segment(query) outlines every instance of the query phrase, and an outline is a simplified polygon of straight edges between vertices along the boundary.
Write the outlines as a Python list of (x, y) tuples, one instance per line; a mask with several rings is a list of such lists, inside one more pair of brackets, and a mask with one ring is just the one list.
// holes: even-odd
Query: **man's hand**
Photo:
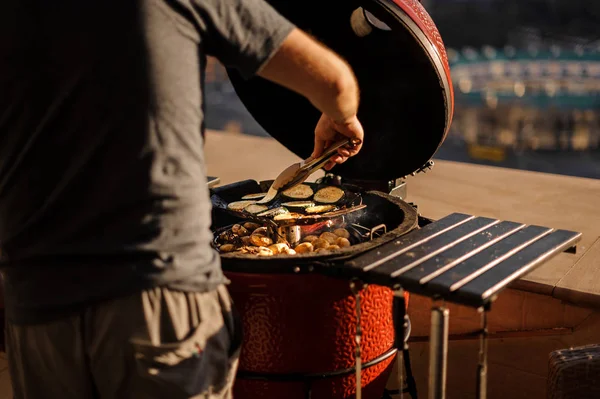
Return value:
[(336, 164), (340, 164), (344, 162), (350, 157), (355, 155), (360, 151), (364, 137), (363, 128), (355, 115), (344, 122), (336, 122), (323, 113), (315, 129), (315, 145), (311, 158), (315, 158), (321, 155), (326, 148), (330, 146), (333, 142), (340, 140), (344, 137), (353, 138), (360, 140), (361, 144), (350, 149), (343, 147), (338, 150), (338, 155), (324, 166), (327, 171), (333, 168)]
[[(263, 67), (258, 74), (264, 78), (288, 88), (304, 96), (323, 114), (315, 129), (315, 145), (312, 157), (319, 156), (330, 143), (344, 137), (356, 138), (362, 141), (364, 136), (363, 129), (356, 116), (359, 103), (359, 89), (353, 72), (347, 63), (333, 52), (298, 29), (294, 29), (283, 43), (281, 47)], [(343, 149), (338, 150), (339, 156), (325, 166), (327, 170), (357, 154), (361, 147), (360, 145), (350, 151)]]

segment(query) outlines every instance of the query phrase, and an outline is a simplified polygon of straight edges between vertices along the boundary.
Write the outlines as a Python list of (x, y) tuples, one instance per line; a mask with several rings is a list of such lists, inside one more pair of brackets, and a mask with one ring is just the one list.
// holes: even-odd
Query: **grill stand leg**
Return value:
[(479, 358), (477, 380), (477, 399), (487, 399), (487, 346), (488, 342), (487, 317), (487, 311), (483, 308), (478, 310), (481, 312), (481, 326), (480, 337)]
[(361, 381), (362, 361), (361, 356), (361, 340), (362, 336), (361, 321), (361, 308), (360, 291), (365, 287), (362, 283), (358, 281), (351, 281), (350, 288), (355, 296), (357, 321), (356, 330), (355, 340), (356, 346), (355, 352), (356, 372), (356, 399), (362, 399), (361, 386), (362, 386)]
[(448, 341), (449, 327), (448, 323), (449, 319), (449, 310), (443, 306), (432, 308), (431, 320), (429, 372), (429, 399), (445, 399), (446, 393), (446, 379), (447, 363)]
[(406, 352), (408, 351), (408, 345), (405, 339), (405, 333), (408, 327), (408, 317), (406, 313), (406, 302), (403, 289), (400, 288), (394, 292), (393, 309), (393, 319), (395, 330), (395, 345), (398, 351), (397, 353), (398, 375), (398, 381), (400, 389), (400, 399), (403, 399), (404, 387), (404, 373), (403, 369)]
[(409, 350), (408, 349), (408, 344), (403, 352), (404, 361), (404, 365), (406, 369), (407, 385), (406, 392), (410, 395), (411, 399), (418, 399), (417, 391), (416, 382), (412, 373)]

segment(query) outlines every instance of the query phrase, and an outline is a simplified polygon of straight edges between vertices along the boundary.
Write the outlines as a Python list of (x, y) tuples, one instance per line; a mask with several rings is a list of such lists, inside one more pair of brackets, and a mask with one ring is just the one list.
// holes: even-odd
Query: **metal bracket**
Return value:
[(415, 171), (410, 174), (403, 177), (402, 179), (404, 179), (409, 176), (414, 176), (419, 173), (425, 173), (432, 169), (435, 164), (433, 160), (429, 160), (421, 167)]

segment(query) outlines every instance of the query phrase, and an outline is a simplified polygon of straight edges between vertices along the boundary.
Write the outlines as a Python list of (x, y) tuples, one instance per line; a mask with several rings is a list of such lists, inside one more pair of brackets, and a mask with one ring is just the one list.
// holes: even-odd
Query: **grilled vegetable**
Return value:
[(245, 237), (241, 237), (241, 240), (244, 246), (246, 246), (251, 245), (250, 238), (250, 236), (243, 236)]
[(311, 243), (318, 239), (319, 237), (315, 235), (307, 235), (309, 236), (305, 236), (302, 241), (305, 242), (309, 242)]
[(333, 231), (334, 234), (340, 237), (342, 237), (348, 239), (349, 239), (350, 235), (349, 231), (343, 228), (338, 228)]
[(337, 208), (333, 205), (319, 205), (311, 207), (305, 209), (306, 213), (311, 214), (319, 213), (323, 213), (335, 210)]
[(330, 246), (329, 241), (328, 241), (324, 239), (320, 238), (312, 242), (312, 246), (316, 249), (321, 248), (326, 248)]
[(321, 189), (317, 191), (313, 198), (316, 202), (328, 204), (332, 204), (336, 203), (342, 199), (344, 195), (344, 191), (337, 187), (332, 186), (328, 186)]
[(325, 240), (331, 245), (335, 244), (337, 241), (337, 240), (339, 237), (333, 233), (329, 232), (323, 232), (319, 237), (319, 239)]
[(238, 201), (230, 203), (229, 203), (227, 207), (232, 210), (237, 211), (241, 211), (248, 206), (253, 204), (257, 201), (249, 200), (245, 200), (247, 201)]
[(237, 252), (240, 252), (246, 254), (258, 254), (260, 249), (259, 248), (261, 247), (249, 246), (244, 246), (240, 248), (239, 248)]
[(234, 234), (231, 230), (227, 230), (220, 234), (218, 240), (219, 244), (233, 244), (238, 246), (242, 244), (242, 242), (240, 238), (241, 237), (236, 234)]
[(286, 197), (294, 199), (307, 199), (311, 197), (314, 193), (311, 187), (304, 184), (300, 184), (296, 186), (282, 192), (282, 194)]
[(274, 254), (272, 250), (266, 247), (260, 247), (258, 252), (258, 256), (273, 256)]
[(351, 245), (350, 241), (346, 238), (342, 237), (339, 237), (336, 241), (336, 245), (340, 247), (341, 248), (350, 247)]
[(232, 226), (231, 231), (235, 234), (239, 235), (241, 237), (246, 236), (250, 234), (248, 230), (244, 227), (238, 224), (236, 224)]
[(276, 243), (278, 244), (274, 244), (268, 247), (274, 254), (277, 254), (286, 253), (287, 249), (289, 249), (289, 247), (287, 244), (283, 243)]
[(243, 224), (243, 227), (247, 229), (248, 231), (252, 232), (262, 226), (259, 225), (259, 224), (251, 222), (247, 222)]
[(269, 237), (257, 234), (254, 234), (250, 236), (250, 242), (254, 245), (260, 247), (267, 247), (273, 244), (273, 240)]
[(306, 253), (313, 252), (314, 248), (312, 244), (307, 242), (299, 244), (295, 247), (295, 251), (300, 254), (301, 253)]
[(302, 214), (296, 213), (284, 213), (286, 214), (281, 214), (277, 215), (272, 219), (275, 220), (281, 220), (294, 219), (301, 218), (302, 216)]
[(231, 252), (234, 250), (235, 250), (235, 245), (231, 244), (224, 244), (219, 247), (219, 251), (224, 253)]
[(251, 204), (244, 208), (244, 210), (250, 213), (255, 214), (256, 214), (267, 211), (268, 209), (268, 207), (263, 205), (255, 204)]
[(273, 217), (277, 215), (290, 213), (289, 212), (286, 208), (282, 207), (277, 207), (279, 208), (275, 208), (267, 210), (258, 214), (257, 216), (262, 217)]
[(259, 200), (266, 196), (267, 193), (255, 193), (253, 194), (249, 194), (242, 197), (242, 200)]
[(297, 253), (294, 249), (288, 248), (285, 251), (285, 253), (288, 255), (296, 255)]
[(289, 208), (293, 208), (304, 209), (308, 208), (313, 207), (315, 206), (314, 202), (308, 201), (291, 201), (293, 202), (288, 202), (282, 203), (282, 206)]
[(268, 228), (266, 227), (262, 227), (255, 229), (252, 233), (252, 235), (258, 234), (259, 235), (268, 235)]

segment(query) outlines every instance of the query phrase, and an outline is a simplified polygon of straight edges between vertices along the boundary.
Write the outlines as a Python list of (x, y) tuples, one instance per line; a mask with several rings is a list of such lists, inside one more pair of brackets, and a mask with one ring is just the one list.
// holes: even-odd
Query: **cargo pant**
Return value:
[(7, 353), (15, 399), (117, 399), (124, 398), (177, 399), (182, 398), (223, 399), (232, 397), (231, 390), (237, 366), (241, 342), (240, 322), (233, 314), (231, 299), (224, 285), (214, 291), (203, 293), (184, 293), (161, 288), (146, 290), (139, 294), (91, 306), (80, 313), (48, 324), (32, 325), (12, 325), (8, 323), (6, 327)]

